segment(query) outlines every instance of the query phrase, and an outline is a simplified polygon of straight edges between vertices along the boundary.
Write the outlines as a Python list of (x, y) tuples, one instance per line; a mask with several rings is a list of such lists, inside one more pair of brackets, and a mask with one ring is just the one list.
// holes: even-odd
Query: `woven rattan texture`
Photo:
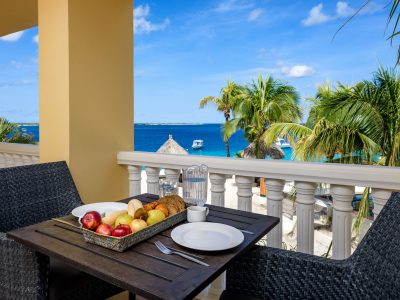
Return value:
[[(82, 204), (69, 170), (65, 162), (57, 162), (53, 163), (40, 164), (18, 167), (0, 169), (0, 277), (0, 300), (22, 300), (49, 299), (49, 258), (44, 255), (37, 253), (18, 243), (7, 238), (5, 232), (47, 220), (69, 214), (73, 208)], [(96, 278), (90, 276), (85, 283), (80, 282), (78, 290), (66, 291), (66, 299), (70, 300), (91, 299), (104, 299), (121, 291), (117, 288)]]
[(345, 260), (334, 260), (296, 252), (267, 247), (257, 246), (231, 266), (227, 274), (227, 289), (262, 299), (400, 299), (400, 193), (393, 193), (385, 206), (352, 256)]

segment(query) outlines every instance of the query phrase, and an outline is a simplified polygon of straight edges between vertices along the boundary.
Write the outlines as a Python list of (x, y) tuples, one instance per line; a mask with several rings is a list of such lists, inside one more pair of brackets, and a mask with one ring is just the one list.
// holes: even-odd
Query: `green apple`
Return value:
[(134, 219), (131, 215), (127, 214), (123, 214), (123, 215), (118, 216), (115, 221), (115, 226), (117, 226), (121, 224), (130, 225), (130, 224), (133, 220)]
[(148, 225), (152, 225), (159, 222), (163, 221), (165, 219), (165, 215), (162, 211), (154, 209), (149, 211), (148, 212), (148, 217), (146, 221)]

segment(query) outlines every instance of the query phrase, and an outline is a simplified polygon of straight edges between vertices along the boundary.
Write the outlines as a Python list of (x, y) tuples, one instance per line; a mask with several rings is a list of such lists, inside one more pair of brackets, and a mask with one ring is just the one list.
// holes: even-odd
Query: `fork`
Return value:
[(159, 250), (163, 253), (168, 255), (175, 254), (192, 261), (204, 266), (210, 266), (210, 265), (201, 261), (190, 256), (179, 252), (173, 251), (168, 248), (163, 244), (159, 241), (157, 241), (154, 243)]

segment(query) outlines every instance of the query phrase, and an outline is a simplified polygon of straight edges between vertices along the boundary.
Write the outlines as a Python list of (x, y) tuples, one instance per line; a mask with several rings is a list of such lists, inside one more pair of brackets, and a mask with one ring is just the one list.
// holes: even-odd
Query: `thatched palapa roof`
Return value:
[(181, 154), (188, 155), (188, 152), (182, 147), (173, 139), (172, 135), (169, 135), (169, 137), (167, 141), (157, 150), (157, 153), (172, 154)]

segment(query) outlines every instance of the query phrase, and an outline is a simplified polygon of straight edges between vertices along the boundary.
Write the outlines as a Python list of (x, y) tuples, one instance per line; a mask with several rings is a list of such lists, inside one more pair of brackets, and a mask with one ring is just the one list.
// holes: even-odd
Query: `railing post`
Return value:
[(160, 168), (150, 167), (146, 167), (147, 181), (147, 193), (158, 195), (159, 195), (159, 178)]
[(239, 210), (248, 211), (252, 211), (252, 197), (253, 195), (252, 190), (252, 186), (254, 179), (255, 178), (251, 177), (236, 175), (235, 180), (237, 187), (238, 204), (238, 208)]
[(305, 182), (299, 182), (295, 181), (296, 197), (296, 204), (297, 226), (297, 251), (305, 253), (314, 254), (314, 207), (315, 199), (314, 197), (316, 185), (315, 183)]
[(226, 175), (224, 174), (210, 173), (209, 176), (211, 184), (211, 189), (210, 187), (211, 195), (211, 204), (213, 205), (225, 207), (225, 191)]
[(390, 197), (391, 195), (391, 191), (387, 190), (381, 189), (372, 188), (372, 195), (374, 203), (374, 207), (373, 211), (374, 215), (374, 220), (375, 220)]
[(179, 182), (179, 179), (181, 171), (180, 169), (165, 169), (165, 172), (166, 180), (173, 182)]
[(128, 176), (129, 182), (129, 195), (130, 197), (135, 196), (141, 194), (141, 170), (142, 172), (141, 166), (133, 166), (129, 165), (128, 168), (129, 178)]
[(352, 215), (353, 208), (352, 207), (352, 200), (354, 196), (354, 186), (331, 185), (331, 194), (333, 198), (333, 216), (332, 245), (333, 249), (332, 256), (335, 259), (345, 259), (351, 255), (351, 237)]
[(268, 246), (279, 248), (283, 247), (282, 246), (282, 203), (284, 196), (283, 192), (285, 181), (278, 179), (265, 179), (267, 190), (267, 214), (273, 216), (280, 218), (280, 222), (268, 235), (267, 240)]

